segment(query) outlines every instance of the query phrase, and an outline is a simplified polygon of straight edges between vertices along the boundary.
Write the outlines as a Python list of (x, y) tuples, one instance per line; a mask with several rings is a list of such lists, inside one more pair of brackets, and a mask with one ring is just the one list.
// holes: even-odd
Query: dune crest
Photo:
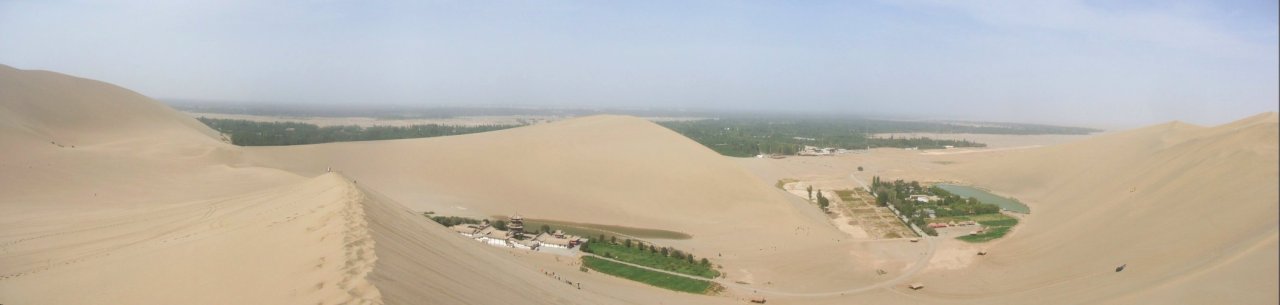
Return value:
[(220, 135), (200, 122), (184, 115), (156, 101), (124, 88), (103, 82), (46, 71), (22, 70), (0, 64), (0, 131), (8, 138), (5, 142), (20, 138), (46, 142), (54, 141), (69, 145), (83, 146), (124, 141), (133, 139), (163, 137), (165, 141), (204, 141), (216, 143)]
[[(93, 302), (124, 304), (334, 303), (357, 304), (381, 304), (378, 292), (366, 278), (377, 260), (362, 207), (363, 194), (337, 175), (327, 175), (298, 183), (237, 196), (169, 204), (156, 208), (97, 211), (92, 216), (70, 215), (81, 220), (69, 225), (53, 219), (29, 220), (30, 225), (42, 224), (43, 229), (3, 245), (6, 263), (0, 266), (0, 294), (6, 303), (37, 304), (73, 304)], [(76, 294), (59, 293), (76, 286)]]

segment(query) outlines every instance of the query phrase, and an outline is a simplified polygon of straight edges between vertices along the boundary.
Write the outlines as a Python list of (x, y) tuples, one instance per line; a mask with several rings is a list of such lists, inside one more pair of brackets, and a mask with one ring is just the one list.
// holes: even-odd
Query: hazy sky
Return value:
[(1238, 1), (680, 1), (572, 2), (436, 1), (430, 2), (312, 1), (0, 1), (0, 63), (26, 69), (52, 70), (112, 82), (153, 97), (253, 101), (427, 105), (519, 105), (791, 110), (1113, 126), (1125, 126), (1175, 120), (1214, 125), (1278, 107), (1280, 75), (1277, 0)]

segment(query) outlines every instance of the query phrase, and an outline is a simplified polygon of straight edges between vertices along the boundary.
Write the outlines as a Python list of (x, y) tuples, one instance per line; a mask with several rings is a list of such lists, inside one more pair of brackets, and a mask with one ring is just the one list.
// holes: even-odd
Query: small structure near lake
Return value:
[(562, 230), (556, 230), (550, 233), (544, 232), (539, 234), (531, 240), (539, 242), (542, 246), (566, 249), (571, 249), (585, 242), (585, 239), (577, 236), (565, 234)]
[(589, 239), (567, 234), (559, 230), (550, 233), (544, 232), (530, 238), (524, 230), (523, 217), (516, 215), (510, 218), (509, 230), (501, 230), (493, 226), (486, 220), (479, 224), (458, 224), (449, 228), (462, 235), (492, 246), (507, 247), (529, 250), (538, 250), (543, 247), (564, 249), (568, 250), (589, 241)]

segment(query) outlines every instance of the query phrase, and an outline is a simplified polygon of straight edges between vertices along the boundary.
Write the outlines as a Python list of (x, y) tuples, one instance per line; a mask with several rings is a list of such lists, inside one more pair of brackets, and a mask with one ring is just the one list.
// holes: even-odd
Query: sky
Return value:
[(1065, 124), (1100, 127), (1129, 127), (1176, 120), (1212, 126), (1266, 111), (1276, 111), (1280, 100), (1280, 43), (1276, 0), (1180, 1), (932, 1), (238, 1), (0, 1), (0, 63), (24, 69), (50, 70), (113, 83), (156, 98), (353, 105), (578, 107), (774, 111)]

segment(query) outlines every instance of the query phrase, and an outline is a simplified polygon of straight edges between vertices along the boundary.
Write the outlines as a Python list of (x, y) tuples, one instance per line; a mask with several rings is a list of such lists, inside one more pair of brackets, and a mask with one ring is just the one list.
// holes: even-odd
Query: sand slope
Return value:
[(39, 234), (6, 241), (4, 245), (5, 264), (1, 267), (0, 296), (5, 303), (26, 304), (217, 304), (250, 303), (261, 304), (374, 303), (380, 296), (366, 278), (376, 259), (371, 250), (373, 243), (362, 215), (359, 193), (335, 175), (273, 189), (232, 197), (171, 204), (160, 207), (127, 211), (99, 211), (91, 216), (82, 216), (74, 225), (51, 228)]
[[(1011, 300), (1044, 298), (1072, 303), (1096, 303), (1106, 301), (1121, 303), (1263, 304), (1277, 302), (1277, 209), (1280, 198), (1277, 191), (1277, 114), (1267, 113), (1217, 127), (1208, 128), (1173, 122), (1049, 148), (1009, 153), (960, 165), (954, 172), (966, 180), (1015, 195), (1033, 205), (1033, 213), (1011, 238), (990, 247), (996, 255), (984, 258), (973, 270), (924, 276), (938, 283), (925, 294), (942, 296), (992, 297)], [(1126, 271), (1115, 274), (1113, 267), (1128, 263)]]
[[(238, 164), (241, 150), (213, 139), (208, 129), (150, 99), (113, 86), (49, 72), (25, 71), (2, 67), (0, 145), (7, 148), (0, 165), (0, 297), (1, 304), (411, 304), (415, 303), (468, 304), (535, 303), (542, 304), (615, 303), (553, 280), (494, 249), (466, 239), (335, 173), (308, 178), (279, 170)], [(46, 142), (46, 137), (65, 138), (63, 147)]]
[[(369, 194), (335, 173), (297, 183), (237, 196), (173, 204), (144, 210), (100, 213), (77, 220), (76, 225), (4, 242), (5, 265), (0, 266), (0, 297), (5, 303), (28, 304), (329, 304), (415, 304), (425, 300), (441, 304), (484, 304), (513, 303), (566, 304), (594, 298), (501, 257), (499, 251), (459, 237), (397, 205)], [(60, 293), (75, 286), (78, 294)]]
[(166, 141), (190, 141), (215, 140), (219, 138), (218, 133), (198, 122), (156, 101), (129, 90), (103, 82), (75, 77), (47, 71), (21, 70), (0, 64), (0, 134), (6, 135), (6, 142), (13, 142), (12, 137), (25, 134), (22, 138), (34, 138), (45, 142), (56, 141), (65, 145), (88, 145), (117, 142), (142, 137), (156, 138), (164, 136)]

